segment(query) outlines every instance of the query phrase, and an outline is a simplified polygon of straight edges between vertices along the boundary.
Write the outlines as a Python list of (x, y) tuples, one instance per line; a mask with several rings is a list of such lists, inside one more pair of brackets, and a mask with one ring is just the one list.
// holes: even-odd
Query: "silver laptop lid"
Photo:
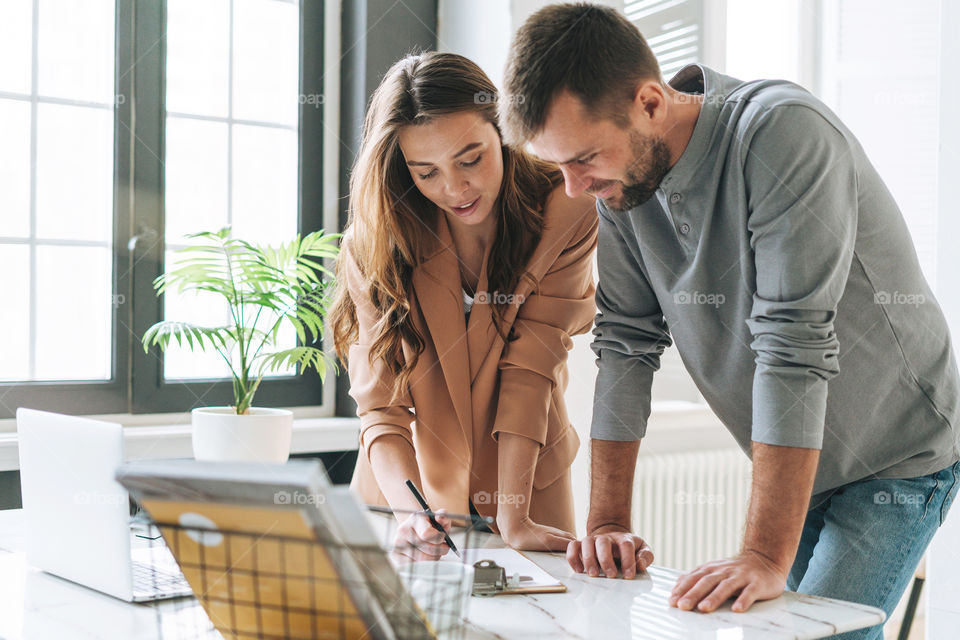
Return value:
[(21, 408), (17, 412), (17, 421), (22, 499), (28, 530), (28, 562), (37, 568), (125, 600), (132, 598), (128, 493), (114, 478), (115, 470), (124, 461), (122, 425), (113, 423)]

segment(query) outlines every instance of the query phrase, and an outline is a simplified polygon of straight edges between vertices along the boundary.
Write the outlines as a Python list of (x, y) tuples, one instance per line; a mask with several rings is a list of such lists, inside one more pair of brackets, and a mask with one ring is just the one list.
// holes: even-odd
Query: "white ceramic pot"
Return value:
[(284, 463), (288, 460), (291, 442), (293, 416), (290, 410), (267, 408), (251, 408), (248, 415), (237, 415), (232, 407), (204, 407), (192, 409), (192, 441), (195, 460), (209, 461), (251, 461)]

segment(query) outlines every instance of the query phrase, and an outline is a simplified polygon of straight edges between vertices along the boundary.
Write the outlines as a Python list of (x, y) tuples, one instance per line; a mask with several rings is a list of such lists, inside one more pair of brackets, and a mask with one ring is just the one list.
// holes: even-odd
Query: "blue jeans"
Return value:
[[(942, 523), (960, 484), (960, 461), (936, 473), (908, 479), (874, 479), (855, 482), (841, 487), (826, 501), (808, 512), (797, 554), (787, 581), (788, 588), (797, 592), (840, 599), (870, 605), (884, 610), (889, 617), (909, 584), (917, 566), (934, 534)], [(877, 640), (883, 637), (882, 624), (872, 627), (833, 636), (845, 640)]]

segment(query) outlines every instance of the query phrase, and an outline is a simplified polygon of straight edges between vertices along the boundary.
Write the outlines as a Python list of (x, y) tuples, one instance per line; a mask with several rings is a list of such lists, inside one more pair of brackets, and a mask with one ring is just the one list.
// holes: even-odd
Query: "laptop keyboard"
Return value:
[(190, 585), (179, 571), (174, 572), (161, 569), (146, 563), (134, 560), (132, 564), (133, 590), (135, 600), (166, 598), (192, 594)]

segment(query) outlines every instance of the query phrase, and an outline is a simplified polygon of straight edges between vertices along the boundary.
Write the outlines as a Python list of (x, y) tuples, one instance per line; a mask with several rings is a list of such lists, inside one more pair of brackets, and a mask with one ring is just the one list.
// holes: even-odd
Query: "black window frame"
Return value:
[[(162, 354), (154, 347), (145, 355), (139, 339), (147, 328), (162, 318), (162, 299), (154, 294), (152, 281), (162, 273), (164, 252), (163, 165), (165, 113), (165, 0), (116, 0), (115, 44), (114, 181), (112, 282), (114, 299), (112, 326), (111, 379), (99, 381), (21, 381), (0, 383), (0, 419), (14, 417), (16, 407), (24, 406), (76, 414), (122, 414), (184, 412), (196, 406), (233, 404), (230, 380), (165, 381)], [(303, 234), (323, 228), (324, 102), (300, 99), (298, 149), (298, 231)], [(325, 0), (300, 0), (300, 12), (300, 96), (324, 96)], [(325, 393), (318, 373), (310, 371), (301, 375), (263, 380), (255, 398), (257, 406), (289, 406), (322, 405)], [(76, 339), (66, 331), (61, 339)], [(327, 384), (335, 384), (332, 370)]]
[[(163, 254), (162, 201), (162, 167), (141, 142), (151, 141), (152, 148), (162, 150), (163, 110), (163, 32), (166, 1), (160, 0), (116, 0), (115, 77), (117, 96), (114, 143), (113, 292), (122, 303), (113, 306), (112, 379), (105, 381), (35, 381), (0, 383), (0, 419), (12, 417), (19, 406), (76, 414), (172, 413), (186, 411), (200, 394), (205, 405), (230, 403), (230, 382), (219, 382), (206, 394), (212, 382), (164, 383), (160, 363), (147, 364), (138, 338), (149, 325), (160, 319), (161, 300), (152, 294), (152, 281), (160, 272)], [(342, 229), (347, 219), (348, 174), (357, 150), (367, 101), (386, 70), (399, 58), (411, 52), (437, 48), (437, 0), (301, 0), (301, 93), (323, 95), (325, 36), (324, 20), (327, 2), (338, 2), (341, 51), (339, 59), (338, 230)], [(323, 228), (323, 154), (325, 105), (305, 104), (300, 108), (299, 223), (301, 233)], [(310, 372), (301, 377), (264, 381), (255, 403), (266, 406), (302, 406), (320, 403), (324, 393), (317, 375)], [(349, 395), (349, 378), (342, 369), (335, 379), (331, 371), (326, 384), (335, 386), (334, 416), (354, 416), (356, 407)], [(67, 332), (56, 339), (76, 339)], [(134, 291), (150, 293), (134, 297)], [(310, 393), (299, 393), (306, 385)]]

